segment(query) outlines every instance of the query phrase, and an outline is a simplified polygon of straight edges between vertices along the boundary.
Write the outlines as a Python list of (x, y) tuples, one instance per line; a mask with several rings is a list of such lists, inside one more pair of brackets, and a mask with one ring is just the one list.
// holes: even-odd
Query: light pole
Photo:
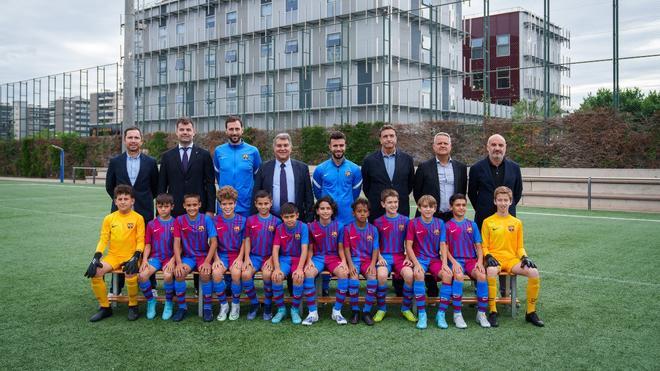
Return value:
[(60, 152), (60, 171), (59, 173), (60, 183), (63, 183), (64, 181), (64, 151), (61, 147), (54, 145), (51, 144), (51, 148), (52, 147), (59, 150)]

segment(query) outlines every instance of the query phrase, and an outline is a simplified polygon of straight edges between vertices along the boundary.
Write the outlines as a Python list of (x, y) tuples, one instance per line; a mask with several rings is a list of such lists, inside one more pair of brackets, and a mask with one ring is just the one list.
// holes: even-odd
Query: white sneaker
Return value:
[(229, 320), (233, 321), (238, 319), (240, 315), (240, 304), (236, 304), (232, 303), (231, 306), (231, 311), (229, 315)]
[(226, 302), (225, 304), (221, 304), (220, 311), (216, 319), (219, 321), (224, 321), (227, 319), (227, 315), (229, 311), (229, 306)]
[(467, 325), (463, 318), (462, 313), (458, 312), (453, 314), (453, 320), (457, 328), (463, 329), (467, 328)]
[(483, 328), (490, 328), (491, 326), (489, 321), (488, 320), (485, 312), (477, 312), (476, 319), (476, 320), (480, 325)]
[(331, 318), (336, 321), (336, 323), (340, 325), (344, 325), (347, 324), (347, 320), (343, 317), (340, 310), (337, 310), (333, 309), (332, 312)]
[(152, 291), (152, 296), (155, 298), (159, 297), (158, 296), (158, 291), (155, 289), (150, 290)]
[(311, 325), (319, 320), (318, 312), (316, 311), (312, 311), (314, 312), (310, 312), (307, 317), (303, 320), (302, 325), (310, 326)]

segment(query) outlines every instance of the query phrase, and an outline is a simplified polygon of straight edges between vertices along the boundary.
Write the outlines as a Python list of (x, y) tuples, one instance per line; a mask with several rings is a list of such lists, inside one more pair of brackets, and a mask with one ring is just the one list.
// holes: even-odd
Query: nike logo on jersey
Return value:
[(324, 234), (321, 233), (317, 234), (313, 234), (314, 237), (317, 238), (323, 235)]
[(421, 234), (425, 232), (422, 230), (418, 231), (416, 231), (416, 234)]
[(387, 231), (390, 227), (391, 226), (387, 225), (383, 227), (383, 231)]
[(350, 236), (349, 239), (352, 240), (360, 237), (358, 236)]
[(450, 233), (454, 233), (456, 230), (457, 229), (450, 229)]
[(160, 228), (156, 228), (152, 231), (155, 233), (159, 231), (160, 230), (162, 229)]

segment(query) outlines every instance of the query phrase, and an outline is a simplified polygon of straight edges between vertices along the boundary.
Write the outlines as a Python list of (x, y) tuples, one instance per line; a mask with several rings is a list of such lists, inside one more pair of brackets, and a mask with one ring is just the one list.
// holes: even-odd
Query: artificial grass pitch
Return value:
[[(311, 327), (295, 326), (288, 319), (278, 326), (262, 320), (246, 321), (247, 305), (243, 305), (239, 321), (203, 323), (196, 315), (196, 304), (189, 305), (189, 315), (182, 323), (144, 319), (144, 303), (140, 308), (142, 317), (136, 322), (126, 321), (127, 307), (120, 303), (111, 318), (94, 324), (87, 321), (97, 308), (88, 280), (83, 277), (97, 241), (101, 220), (110, 210), (110, 200), (102, 187), (45, 183), (0, 181), (0, 291), (4, 300), (0, 308), (0, 369), (98, 369), (119, 368), (142, 369), (166, 368), (183, 369), (428, 369), (432, 368), (473, 369), (555, 369), (562, 368), (655, 369), (660, 362), (660, 284), (656, 268), (660, 258), (660, 215), (532, 208), (519, 208), (525, 228), (527, 251), (541, 269), (541, 294), (537, 310), (547, 326), (539, 329), (524, 322), (525, 278), (520, 278), (518, 286), (522, 306), (516, 319), (509, 316), (507, 306), (499, 306), (500, 328), (483, 329), (474, 321), (475, 309), (467, 304), (462, 311), (469, 327), (465, 330), (455, 329), (448, 312), (449, 330), (440, 330), (434, 326), (435, 307), (429, 309), (429, 328), (421, 332), (399, 315), (397, 306), (391, 306), (384, 321), (370, 328), (364, 324), (339, 326), (330, 319), (331, 305), (320, 306), (321, 321)], [(350, 315), (349, 307), (345, 304), (343, 314)]]

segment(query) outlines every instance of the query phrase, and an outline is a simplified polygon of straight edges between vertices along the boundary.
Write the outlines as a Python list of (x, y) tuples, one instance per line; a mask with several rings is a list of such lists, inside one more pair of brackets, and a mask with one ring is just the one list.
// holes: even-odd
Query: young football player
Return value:
[(147, 311), (146, 315), (147, 319), (153, 319), (156, 315), (156, 299), (152, 294), (152, 286), (149, 278), (157, 271), (163, 270), (164, 287), (166, 299), (162, 316), (163, 321), (171, 318), (173, 312), (174, 278), (175, 259), (173, 259), (173, 240), (174, 220), (171, 215), (174, 204), (173, 197), (168, 194), (159, 194), (156, 199), (157, 218), (152, 220), (147, 224), (145, 238), (145, 248), (140, 269), (140, 273), (138, 279), (140, 288), (147, 302)]
[(270, 322), (278, 324), (286, 317), (286, 309), (284, 305), (283, 288), (283, 282), (288, 274), (292, 273), (293, 285), (293, 295), (291, 309), (291, 316), (293, 324), (300, 324), (302, 320), (300, 314), (300, 306), (303, 289), (304, 271), (309, 242), (308, 228), (306, 224), (298, 220), (299, 214), (297, 207), (292, 203), (284, 203), (281, 208), (280, 213), (283, 223), (277, 227), (274, 239), (272, 255), (273, 268), (272, 279), (274, 300), (278, 308), (277, 312)]
[(225, 292), (226, 287), (224, 275), (228, 269), (231, 275), (231, 284), (232, 298), (231, 311), (229, 315), (229, 320), (237, 320), (240, 315), (240, 304), (242, 263), (244, 258), (244, 235), (246, 222), (244, 217), (234, 212), (239, 193), (231, 186), (224, 186), (217, 191), (217, 198), (222, 212), (216, 216), (214, 221), (218, 239), (218, 246), (213, 267), (213, 284), (215, 293), (220, 303), (220, 310), (216, 320), (221, 321), (226, 320), (228, 307)]
[(242, 273), (242, 284), (243, 290), (250, 301), (250, 309), (246, 319), (251, 320), (257, 317), (258, 303), (254, 282), (254, 274), (261, 269), (264, 292), (264, 306), (263, 319), (270, 321), (272, 317), (272, 284), (271, 280), (272, 268), (272, 249), (276, 228), (281, 224), (281, 220), (269, 212), (272, 206), (272, 197), (267, 191), (261, 190), (256, 193), (254, 202), (258, 213), (247, 218), (245, 236), (245, 256)]
[[(401, 307), (401, 313), (408, 320), (415, 323), (417, 319), (409, 308), (411, 308), (413, 292), (413, 277), (412, 264), (405, 254), (405, 239), (409, 218), (398, 213), (399, 201), (399, 196), (397, 191), (393, 189), (386, 189), (381, 192), (381, 205), (385, 209), (386, 213), (374, 221), (374, 225), (378, 230), (380, 238), (380, 253), (381, 259), (385, 261), (388, 273), (392, 273), (399, 275), (404, 280), (403, 293), (403, 299)], [(386, 306), (385, 301), (388, 288), (387, 281), (383, 282), (379, 282), (377, 293), (377, 302), (378, 310), (374, 317), (374, 322), (381, 322), (386, 313)]]
[(196, 194), (185, 194), (183, 204), (186, 214), (180, 216), (175, 219), (173, 232), (174, 240), (174, 256), (176, 263), (175, 272), (175, 293), (177, 298), (178, 308), (171, 320), (177, 322), (182, 321), (187, 313), (187, 305), (185, 300), (186, 282), (185, 277), (196, 268), (199, 272), (203, 299), (203, 321), (208, 322), (213, 320), (212, 302), (213, 284), (211, 280), (212, 264), (217, 246), (217, 235), (215, 226), (211, 217), (205, 214), (200, 214), (201, 200), (200, 196)]
[(425, 272), (430, 272), (435, 279), (442, 281), (440, 292), (440, 301), (436, 318), (436, 324), (441, 328), (447, 328), (445, 317), (445, 312), (448, 307), (451, 295), (452, 273), (448, 266), (442, 264), (440, 257), (441, 245), (445, 244), (445, 232), (444, 223), (441, 219), (432, 217), (437, 208), (437, 201), (430, 195), (421, 196), (417, 203), (421, 216), (417, 217), (409, 222), (406, 238), (406, 246), (407, 256), (413, 263), (414, 282), (413, 286), (418, 312), (417, 328), (424, 330), (427, 326)]
[(540, 287), (540, 278), (536, 265), (527, 256), (523, 242), (523, 225), (521, 221), (509, 214), (509, 207), (513, 200), (512, 192), (508, 187), (500, 186), (494, 190), (494, 202), (497, 208), (497, 213), (484, 220), (482, 227), (483, 251), (485, 257), (488, 285), (489, 321), (492, 327), (498, 327), (496, 303), (498, 274), (502, 272), (513, 273), (517, 275), (523, 275), (528, 278), (527, 295), (526, 321), (543, 328), (544, 323), (538, 316), (536, 312), (536, 304), (538, 299)]
[(453, 317), (456, 328), (468, 328), (461, 313), (464, 275), (476, 280), (476, 290), (478, 302), (476, 321), (484, 328), (491, 327), (486, 317), (486, 310), (488, 299), (488, 289), (482, 255), (481, 236), (476, 223), (466, 218), (467, 200), (465, 195), (458, 193), (451, 195), (449, 202), (453, 217), (445, 225), (447, 244), (443, 245), (441, 253), (443, 265), (449, 265), (453, 273), (452, 293)]
[(319, 320), (317, 309), (315, 279), (319, 273), (325, 269), (333, 273), (337, 278), (336, 302), (333, 308), (331, 318), (341, 325), (348, 323), (341, 312), (348, 288), (348, 268), (341, 240), (342, 232), (338, 222), (335, 218), (337, 214), (337, 205), (330, 196), (324, 196), (315, 203), (314, 208), (316, 220), (308, 225), (310, 236), (310, 244), (305, 272), (304, 291), (309, 312), (302, 325), (311, 325)]
[(358, 274), (362, 274), (367, 280), (365, 302), (362, 312), (362, 319), (367, 325), (372, 326), (374, 321), (371, 315), (371, 310), (376, 298), (376, 293), (379, 282), (387, 282), (387, 268), (383, 265), (376, 266), (379, 258), (379, 236), (377, 228), (368, 222), (369, 210), (369, 203), (367, 199), (359, 198), (352, 205), (355, 221), (345, 226), (343, 236), (343, 246), (347, 259), (349, 271), (349, 292), (352, 311), (351, 324), (358, 324), (360, 317), (358, 302), (359, 283)]
[[(85, 273), (86, 277), (91, 278), (91, 286), (100, 306), (99, 310), (90, 318), (90, 322), (97, 322), (112, 315), (112, 310), (109, 303), (107, 289), (104, 279), (104, 275), (122, 266), (126, 275), (125, 280), (129, 296), (128, 311), (128, 319), (132, 321), (139, 318), (137, 296), (138, 291), (137, 276), (139, 265), (139, 260), (144, 249), (145, 226), (143, 217), (139, 214), (132, 210), (135, 200), (133, 189), (127, 185), (117, 185), (114, 190), (114, 202), (118, 210), (106, 216), (103, 221), (99, 239), (94, 256)], [(103, 255), (107, 246), (107, 255)]]

